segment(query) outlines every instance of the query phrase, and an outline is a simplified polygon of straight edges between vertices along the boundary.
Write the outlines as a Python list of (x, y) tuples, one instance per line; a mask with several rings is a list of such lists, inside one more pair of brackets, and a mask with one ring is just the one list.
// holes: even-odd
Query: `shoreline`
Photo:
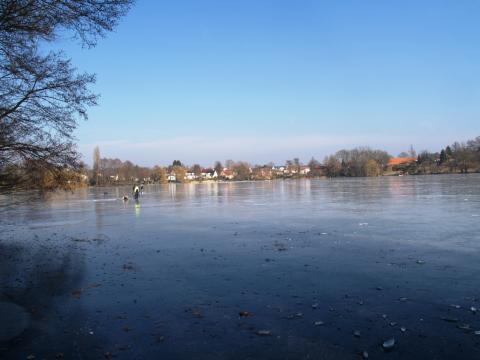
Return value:
[[(281, 181), (300, 180), (323, 180), (327, 181), (337, 179), (366, 179), (388, 177), (386, 178), (395, 177), (411, 177), (447, 175), (469, 175), (480, 174), (480, 169), (479, 171), (470, 172), (466, 173), (458, 172), (429, 173), (423, 174), (394, 174), (392, 173), (375, 176), (343, 176), (329, 177), (325, 176), (311, 177), (281, 177), (270, 179), (260, 179), (238, 180), (196, 180), (180, 182), (145, 182), (144, 185), (156, 185), (179, 184), (201, 184), (224, 183), (233, 183), (256, 182)], [(88, 185), (77, 188), (92, 188), (115, 187), (119, 187), (130, 186), (135, 183), (143, 183), (139, 181), (137, 182), (114, 183), (97, 185)]]

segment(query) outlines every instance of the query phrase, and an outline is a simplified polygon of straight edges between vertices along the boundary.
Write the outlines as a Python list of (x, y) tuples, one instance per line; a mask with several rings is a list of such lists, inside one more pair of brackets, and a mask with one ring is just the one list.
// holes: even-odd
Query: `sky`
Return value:
[(75, 134), (86, 162), (90, 165), (94, 146), (99, 145), (102, 157), (119, 158), (147, 166), (169, 164), (176, 158), (187, 164), (199, 163), (210, 166), (215, 160), (245, 160), (257, 165), (271, 161), (278, 163), (297, 157), (307, 163), (312, 156), (319, 159), (340, 149), (367, 146), (384, 149), (395, 155), (413, 145), (414, 149), (438, 151), (442, 146), (480, 136), (480, 26), (478, 22), (479, 1), (404, 0), (400, 1), (274, 0), (180, 0), (172, 1), (138, 0), (128, 15), (121, 20), (119, 26), (93, 49), (84, 49), (73, 41), (64, 41), (62, 46), (78, 70), (97, 73), (97, 82), (91, 89), (101, 95), (99, 105), (90, 109), (88, 122), (80, 121)]

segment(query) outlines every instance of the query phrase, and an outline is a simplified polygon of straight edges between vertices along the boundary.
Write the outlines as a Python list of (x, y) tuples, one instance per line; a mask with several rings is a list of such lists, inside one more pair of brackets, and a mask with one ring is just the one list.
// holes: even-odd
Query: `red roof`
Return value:
[(395, 158), (391, 158), (389, 161), (388, 165), (393, 166), (393, 165), (397, 165), (409, 163), (417, 161), (417, 158), (415, 157), (397, 157)]

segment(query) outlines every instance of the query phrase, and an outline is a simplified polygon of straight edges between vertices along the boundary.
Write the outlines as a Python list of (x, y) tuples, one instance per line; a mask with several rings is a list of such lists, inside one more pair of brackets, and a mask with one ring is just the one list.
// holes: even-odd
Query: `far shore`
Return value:
[(427, 176), (440, 175), (466, 175), (479, 174), (480, 171), (475, 171), (466, 173), (458, 172), (431, 173), (421, 174), (409, 174), (387, 173), (372, 177), (362, 176), (350, 177), (346, 176), (330, 177), (325, 176), (309, 177), (283, 177), (267, 179), (227, 180), (223, 179), (215, 180), (211, 179), (207, 180), (196, 180), (180, 182), (145, 182), (139, 181), (125, 182), (117, 183), (119, 182), (95, 185), (87, 185), (88, 188), (117, 187), (132, 186), (132, 184), (139, 184), (143, 183), (146, 185), (155, 185), (178, 184), (196, 184), (194, 185), (202, 184), (225, 183), (265, 182), (276, 181), (306, 180), (322, 180), (345, 179), (361, 179), (370, 178), (393, 177)]

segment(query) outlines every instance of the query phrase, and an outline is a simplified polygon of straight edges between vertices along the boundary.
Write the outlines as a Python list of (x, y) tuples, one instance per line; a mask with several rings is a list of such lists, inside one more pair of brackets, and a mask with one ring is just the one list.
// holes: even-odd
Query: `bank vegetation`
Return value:
[(365, 177), (457, 173), (471, 173), (480, 171), (480, 136), (464, 143), (456, 142), (436, 152), (422, 151), (418, 154), (412, 147), (407, 151), (401, 153), (394, 157), (385, 151), (361, 147), (348, 150), (341, 150), (319, 161), (313, 158), (305, 164), (298, 158), (287, 160), (284, 164), (278, 165), (273, 163), (254, 165), (244, 161), (227, 160), (223, 165), (219, 160), (211, 167), (205, 168), (198, 164), (186, 165), (179, 160), (174, 160), (171, 165), (164, 166), (144, 167), (136, 165), (130, 161), (122, 161), (118, 159), (101, 158), (99, 148), (95, 149), (92, 169), (84, 169), (84, 173), (88, 178), (88, 184), (101, 186), (122, 185), (134, 183), (149, 183), (221, 181), (269, 180), (278, 179), (350, 177)]

